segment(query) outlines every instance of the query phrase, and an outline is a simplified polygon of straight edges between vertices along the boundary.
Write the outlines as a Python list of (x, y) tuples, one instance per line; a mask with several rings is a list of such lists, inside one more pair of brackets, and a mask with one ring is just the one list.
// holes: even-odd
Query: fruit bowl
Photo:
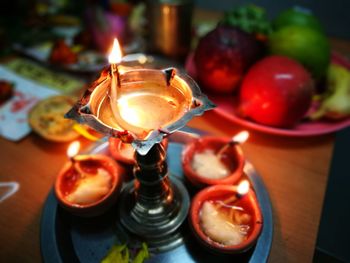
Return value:
[[(233, 184), (241, 178), (245, 161), (242, 150), (238, 145), (234, 145), (227, 147), (227, 149), (223, 151), (223, 154), (219, 155), (218, 152), (229, 143), (229, 139), (221, 137), (209, 136), (205, 136), (194, 140), (185, 146), (182, 156), (182, 164), (185, 176), (195, 187), (202, 187), (210, 185), (223, 184)], [(224, 170), (213, 170), (210, 173), (210, 169), (221, 163)], [(221, 174), (220, 177), (213, 178), (210, 174)], [(206, 158), (201, 160), (197, 158)], [(195, 168), (196, 165), (198, 169)], [(197, 161), (198, 167), (196, 164)]]
[[(337, 121), (331, 121), (322, 119), (315, 121), (311, 121), (307, 119), (303, 119), (292, 128), (277, 128), (263, 125), (241, 117), (238, 111), (238, 101), (237, 96), (231, 95), (222, 96), (213, 94), (208, 96), (217, 106), (213, 111), (221, 117), (235, 125), (239, 125), (243, 127), (264, 133), (274, 135), (292, 137), (305, 137), (325, 135), (345, 128), (350, 126), (350, 117)], [(350, 69), (350, 62), (338, 53), (333, 51), (332, 54), (332, 63), (342, 65)], [(193, 54), (190, 54), (186, 62), (186, 70), (192, 77), (196, 78), (196, 73), (193, 62)], [(310, 106), (310, 110), (315, 107), (314, 103)]]

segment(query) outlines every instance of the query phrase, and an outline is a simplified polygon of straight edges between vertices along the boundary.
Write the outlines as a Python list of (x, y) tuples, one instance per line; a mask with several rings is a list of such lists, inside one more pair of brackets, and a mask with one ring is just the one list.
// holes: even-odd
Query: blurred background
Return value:
[[(210, 0), (195, 0), (194, 2), (196, 6), (204, 9), (224, 11), (236, 6), (253, 3), (266, 9), (267, 14), (270, 19), (276, 17), (278, 13), (292, 6), (300, 6), (310, 9), (318, 17), (325, 29), (328, 35), (341, 38), (350, 39), (350, 18), (349, 14), (350, 6), (350, 2), (343, 0), (335, 0), (331, 1), (323, 0), (309, 0), (305, 1), (297, 0), (271, 1), (273, 0), (246, 1), (242, 0), (218, 0), (214, 1)], [(107, 0), (96, 1), (88, 0), (77, 0), (73, 1), (59, 0), (15, 0), (13, 1), (1, 1), (0, 6), (0, 13), (1, 15), (0, 22), (3, 23), (5, 18), (12, 18), (13, 20), (30, 14), (36, 11), (32, 8), (39, 3), (47, 3), (57, 8), (65, 6), (65, 12), (83, 12), (85, 6), (97, 1), (102, 5), (107, 6), (108, 2)], [(122, 2), (137, 3), (143, 1), (137, 0), (114, 0), (113, 2)]]
[(345, 0), (334, 0), (330, 1), (324, 0), (286, 0), (282, 1), (264, 0), (255, 1), (231, 0), (218, 0), (214, 1), (208, 0), (196, 0), (195, 2), (197, 6), (207, 9), (224, 11), (238, 5), (253, 3), (262, 7), (265, 8), (267, 14), (270, 19), (276, 17), (278, 13), (292, 6), (301, 6), (310, 9), (318, 17), (325, 29), (328, 35), (341, 38), (350, 39), (350, 26), (350, 18), (349, 14), (350, 6), (350, 2)]
[[(11, 1), (0, 1), (0, 56), (13, 55), (15, 51), (38, 62), (45, 66), (55, 65), (55, 73), (60, 69), (66, 70), (71, 73), (89, 73), (84, 76), (84, 80), (94, 79), (94, 74), (107, 64), (106, 55), (115, 35), (118, 37), (126, 54), (145, 51), (144, 44), (152, 41), (143, 42), (141, 38), (152, 38), (153, 33), (158, 36), (153, 38), (160, 40), (160, 44), (168, 44), (168, 50), (161, 50), (165, 56), (178, 55), (185, 56), (190, 53), (189, 43), (183, 43), (180, 41), (189, 42), (197, 38), (197, 42), (191, 45), (193, 51), (198, 40), (207, 32), (214, 28), (216, 24), (222, 17), (222, 13), (243, 5), (254, 4), (264, 9), (269, 20), (273, 20), (283, 11), (294, 6), (310, 10), (319, 21), (324, 31), (327, 44), (330, 38), (332, 49), (342, 53), (342, 49), (346, 50), (344, 56), (348, 55), (348, 41), (337, 42), (334, 38), (345, 40), (350, 40), (350, 1), (340, 0), (290, 0), (278, 1), (266, 0), (254, 1), (232, 0), (81, 0), (13, 0)], [(342, 234), (350, 218), (349, 209), (341, 209), (348, 204), (333, 206), (350, 199), (334, 195), (341, 185), (345, 188), (340, 193), (350, 195), (348, 190), (349, 179), (343, 171), (348, 167), (348, 160), (344, 159), (348, 152), (349, 145), (339, 141), (334, 154), (342, 163), (334, 163), (331, 169), (329, 183), (317, 245), (319, 254), (331, 254), (350, 263), (350, 252), (347, 246), (347, 235)], [(168, 28), (160, 20), (154, 19), (152, 26), (148, 25), (146, 20), (151, 17), (156, 18), (156, 4), (170, 2), (182, 3), (184, 7), (178, 10), (178, 16), (168, 17)], [(205, 25), (205, 21), (201, 21), (201, 27), (197, 24), (195, 28), (190, 26), (191, 10), (192, 5), (202, 10), (207, 10), (215, 15), (201, 15), (207, 19), (213, 18), (214, 24)], [(317, 57), (327, 57), (322, 78), (316, 79), (320, 84), (324, 80), (330, 56), (329, 46), (317, 53)], [(336, 137), (344, 140), (349, 139), (349, 128), (347, 132)], [(311, 49), (321, 42), (316, 40), (316, 44), (303, 43)], [(16, 64), (16, 70), (23, 69), (23, 61)], [(49, 73), (35, 75), (47, 79)], [(207, 48), (203, 57), (210, 59), (209, 53)], [(346, 116), (350, 116), (349, 105), (346, 105)], [(310, 62), (308, 56), (310, 52), (305, 52), (305, 61)], [(172, 29), (169, 20), (178, 23)], [(312, 66), (316, 67), (320, 64), (316, 59)], [(52, 75), (49, 81), (58, 79), (56, 75)], [(335, 177), (340, 175), (344, 177), (341, 182)], [(342, 213), (348, 213), (338, 218), (334, 216)], [(290, 49), (290, 43), (286, 39), (286, 47)], [(153, 5), (154, 9), (148, 9), (144, 6)], [(324, 92), (324, 87), (320, 85), (320, 91)], [(178, 48), (178, 53), (170, 54)], [(74, 87), (83, 85), (73, 83)], [(232, 65), (238, 60), (232, 59)], [(32, 70), (33, 66), (25, 68)], [(338, 207), (342, 211), (335, 211)], [(254, 10), (260, 15), (259, 10)], [(333, 242), (336, 238), (339, 242)], [(316, 262), (322, 262), (320, 258)], [(330, 224), (335, 227), (330, 228)]]

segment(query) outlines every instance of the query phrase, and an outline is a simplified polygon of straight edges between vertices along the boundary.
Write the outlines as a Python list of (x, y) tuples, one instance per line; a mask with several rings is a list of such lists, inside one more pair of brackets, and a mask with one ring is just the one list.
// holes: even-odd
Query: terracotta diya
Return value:
[(239, 180), (242, 176), (245, 159), (241, 148), (239, 144), (245, 141), (248, 136), (248, 132), (242, 132), (233, 137), (232, 140), (226, 138), (214, 136), (205, 136), (194, 140), (186, 146), (182, 154), (182, 163), (185, 176), (191, 183), (197, 187), (202, 187), (210, 185), (223, 184), (233, 184)]
[[(135, 156), (135, 150), (131, 144), (129, 143), (124, 143), (121, 139), (113, 137), (110, 137), (108, 141), (109, 141), (109, 151), (112, 157), (119, 162), (124, 165), (128, 166), (132, 166), (136, 163)], [(166, 150), (168, 143), (168, 139), (164, 138), (161, 143)]]
[(253, 190), (249, 188), (249, 182), (244, 179), (238, 186), (224, 185), (217, 185), (208, 187), (202, 190), (196, 195), (192, 201), (190, 211), (190, 224), (197, 239), (206, 247), (213, 251), (223, 253), (238, 253), (245, 252), (255, 244), (261, 232), (263, 224), (262, 214), (255, 194)]
[(113, 205), (117, 199), (123, 179), (124, 171), (113, 159), (105, 155), (98, 154), (90, 155), (70, 155), (70, 150), (74, 144), (72, 143), (68, 151), (71, 161), (66, 163), (62, 168), (56, 180), (54, 188), (57, 199), (59, 203), (63, 208), (76, 215), (87, 217), (100, 215)]

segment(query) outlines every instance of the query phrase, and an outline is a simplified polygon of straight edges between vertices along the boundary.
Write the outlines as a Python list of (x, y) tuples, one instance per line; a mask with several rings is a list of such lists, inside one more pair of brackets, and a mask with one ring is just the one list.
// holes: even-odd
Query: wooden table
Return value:
[[(295, 138), (279, 137), (250, 131), (250, 140), (242, 146), (246, 156), (253, 164), (262, 177), (270, 195), (273, 207), (274, 225), (274, 231), (273, 244), (270, 256), (270, 262), (311, 262), (313, 256), (317, 233), (332, 153), (334, 138), (333, 134), (309, 138)], [(56, 144), (45, 141), (33, 134), (23, 140), (15, 143), (0, 138), (0, 182), (16, 181), (20, 183), (19, 191), (13, 196), (0, 203), (0, 262), (41, 262), (39, 237), (40, 227), (40, 221), (43, 205), (58, 172), (66, 160), (65, 154), (68, 144)], [(189, 126), (206, 130), (214, 134), (230, 136), (243, 129), (243, 128), (227, 121), (214, 112), (207, 112), (204, 116), (196, 118), (190, 122)], [(349, 45), (344, 41), (332, 40), (333, 46), (344, 52), (350, 53)]]

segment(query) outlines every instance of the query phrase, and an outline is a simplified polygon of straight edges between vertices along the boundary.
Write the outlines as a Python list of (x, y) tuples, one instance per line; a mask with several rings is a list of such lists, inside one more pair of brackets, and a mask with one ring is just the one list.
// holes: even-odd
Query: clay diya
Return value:
[(230, 139), (221, 137), (209, 136), (200, 137), (187, 144), (182, 154), (182, 163), (185, 176), (195, 187), (204, 187), (209, 185), (226, 184), (234, 184), (240, 179), (243, 173), (244, 164), (245, 160), (242, 149), (239, 145), (242, 142), (247, 139), (248, 134), (247, 132), (243, 132)]
[(239, 186), (225, 185), (217, 185), (208, 187), (202, 190), (196, 195), (192, 201), (190, 211), (190, 224), (195, 235), (202, 245), (210, 249), (211, 251), (231, 254), (245, 252), (255, 244), (261, 232), (263, 224), (261, 211), (255, 194), (253, 190), (249, 189), (249, 182), (245, 179)]
[(77, 155), (69, 153), (78, 150), (71, 150), (75, 146), (77, 142), (73, 142), (67, 151), (70, 158), (70, 162), (65, 163), (58, 175), (54, 186), (55, 194), (59, 204), (65, 209), (74, 214), (79, 216), (88, 217), (96, 216), (102, 214), (116, 202), (123, 180), (124, 172), (123, 168), (118, 165), (113, 159), (107, 156), (99, 154), (87, 155)]
[[(135, 151), (131, 144), (122, 142), (119, 138), (111, 137), (109, 139), (109, 151), (112, 157), (116, 160), (124, 165), (129, 166), (133, 166), (136, 162), (134, 157)], [(165, 149), (167, 149), (168, 141), (168, 139), (164, 138), (161, 143)]]

